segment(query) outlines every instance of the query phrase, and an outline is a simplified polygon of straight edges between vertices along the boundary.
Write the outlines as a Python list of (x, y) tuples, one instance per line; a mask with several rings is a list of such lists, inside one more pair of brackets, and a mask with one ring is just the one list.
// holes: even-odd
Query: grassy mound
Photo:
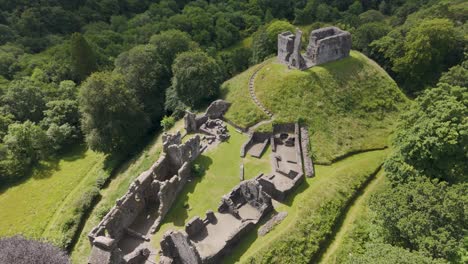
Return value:
[[(404, 107), (408, 101), (388, 74), (375, 63), (360, 53), (352, 51), (350, 57), (342, 60), (314, 67), (305, 71), (290, 69), (286, 66), (276, 62), (275, 58), (268, 61), (258, 74), (255, 81), (255, 90), (258, 98), (275, 116), (275, 122), (293, 122), (301, 120), (308, 125), (311, 137), (311, 152), (315, 161), (319, 163), (328, 163), (344, 155), (355, 152), (383, 147), (387, 145), (387, 139), (392, 130), (394, 122), (398, 114)], [(225, 117), (241, 126), (249, 126), (267, 118), (255, 105), (248, 94), (248, 80), (256, 66), (224, 83), (223, 88), (226, 100), (233, 104)], [(265, 126), (258, 129), (267, 130), (269, 126)]]

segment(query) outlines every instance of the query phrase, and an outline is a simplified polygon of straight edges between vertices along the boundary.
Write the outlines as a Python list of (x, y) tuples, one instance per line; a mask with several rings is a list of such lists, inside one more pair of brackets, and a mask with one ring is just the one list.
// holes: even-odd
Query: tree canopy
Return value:
[(86, 141), (92, 150), (108, 153), (114, 153), (120, 150), (124, 150), (137, 142), (144, 134), (149, 125), (148, 118), (144, 112), (141, 105), (138, 101), (134, 91), (126, 87), (126, 83), (124, 77), (120, 74), (108, 72), (99, 72), (91, 75), (82, 85), (79, 96), (82, 128), (86, 135)]
[(214, 98), (214, 96), (218, 95), (220, 85), (222, 80), (220, 77), (221, 70), (215, 59), (211, 58), (205, 52), (184, 52), (177, 56), (173, 65), (173, 71), (174, 75), (172, 83), (181, 101), (192, 107), (198, 107), (206, 100)]

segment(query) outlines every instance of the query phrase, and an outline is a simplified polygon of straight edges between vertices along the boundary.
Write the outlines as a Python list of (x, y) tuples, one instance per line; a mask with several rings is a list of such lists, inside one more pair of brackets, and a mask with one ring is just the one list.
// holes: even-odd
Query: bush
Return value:
[(70, 263), (69, 259), (65, 252), (48, 243), (33, 240), (29, 240), (21, 236), (14, 236), (0, 239), (0, 263), (23, 264), (29, 264), (33, 263), (38, 264), (66, 264)]
[(164, 117), (161, 121), (161, 126), (162, 126), (164, 131), (167, 131), (174, 126), (175, 122), (175, 118), (172, 116), (164, 116)]
[(198, 177), (199, 177), (203, 176), (205, 172), (205, 168), (204, 168), (199, 164), (193, 164), (192, 168), (192, 172), (193, 176)]
[(97, 187), (93, 187), (93, 188), (83, 193), (83, 194), (80, 199), (75, 202), (75, 212), (85, 213), (91, 206), (92, 202), (99, 194), (99, 190)]

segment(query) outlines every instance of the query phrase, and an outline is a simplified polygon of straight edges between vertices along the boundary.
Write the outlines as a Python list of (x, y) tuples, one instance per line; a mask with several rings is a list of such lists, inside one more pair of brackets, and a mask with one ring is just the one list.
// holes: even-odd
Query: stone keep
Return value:
[(288, 65), (288, 66), (303, 70), (314, 66), (348, 57), (351, 49), (351, 34), (336, 27), (328, 27), (314, 30), (310, 33), (308, 46), (305, 54), (301, 54), (302, 42), (302, 32), (298, 28), (295, 35), (289, 31), (278, 34), (278, 50), (277, 57), (280, 62)]
[(351, 38), (351, 34), (336, 27), (327, 27), (311, 31), (309, 38), (309, 43), (307, 48), (306, 57), (309, 61), (310, 59), (314, 65), (318, 65), (348, 57), (350, 52), (352, 43)]

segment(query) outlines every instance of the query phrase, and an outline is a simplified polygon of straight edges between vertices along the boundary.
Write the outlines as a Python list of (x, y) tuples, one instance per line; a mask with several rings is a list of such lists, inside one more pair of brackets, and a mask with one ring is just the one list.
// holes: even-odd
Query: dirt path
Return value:
[(349, 209), (345, 217), (343, 222), (329, 247), (327, 248), (319, 262), (320, 263), (328, 264), (329, 263), (335, 263), (332, 257), (341, 244), (344, 237), (349, 231), (351, 227), (362, 211), (363, 207), (365, 207), (365, 203), (368, 198), (383, 181), (385, 177), (382, 169), (376, 176), (366, 187), (362, 192), (360, 196), (358, 196)]

